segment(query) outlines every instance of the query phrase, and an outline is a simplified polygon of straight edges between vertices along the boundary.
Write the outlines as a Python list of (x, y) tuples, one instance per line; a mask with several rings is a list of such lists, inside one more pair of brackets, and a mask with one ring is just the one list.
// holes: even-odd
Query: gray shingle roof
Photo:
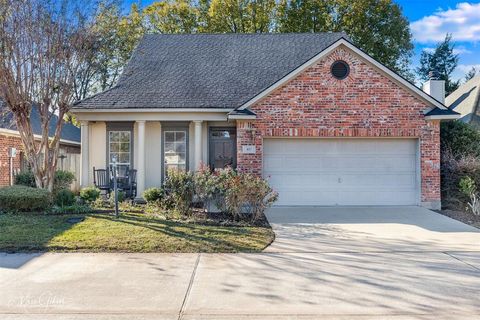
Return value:
[[(70, 123), (64, 123), (62, 129), (61, 136), (60, 136), (62, 140), (67, 140), (79, 143), (81, 142), (81, 130), (77, 127)], [(12, 114), (7, 110), (2, 101), (0, 101), (0, 128), (12, 130), (18, 131)], [(34, 134), (40, 135), (42, 133), (40, 116), (37, 108), (32, 108), (30, 116), (30, 120), (32, 128)], [(57, 115), (53, 115), (49, 123), (49, 135), (53, 137), (55, 130), (58, 119)]]
[(306, 34), (199, 34), (177, 35), (148, 35), (144, 37), (134, 52), (117, 85), (108, 90), (77, 103), (74, 108), (102, 109), (133, 108), (234, 108), (238, 107), (292, 71), (342, 37), (347, 38), (344, 33), (310, 33)]

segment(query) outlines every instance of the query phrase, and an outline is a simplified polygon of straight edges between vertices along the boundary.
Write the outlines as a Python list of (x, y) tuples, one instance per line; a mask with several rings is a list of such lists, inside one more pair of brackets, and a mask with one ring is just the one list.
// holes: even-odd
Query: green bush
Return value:
[(477, 190), (475, 182), (471, 177), (467, 176), (461, 179), (459, 183), (459, 187), (460, 191), (464, 193), (465, 195), (469, 196), (474, 193), (476, 193)]
[(87, 205), (73, 204), (74, 205), (64, 206), (54, 206), (49, 212), (49, 214), (82, 214), (89, 213), (93, 212), (91, 207)]
[[(126, 195), (124, 191), (118, 190), (117, 193), (118, 202), (120, 203), (124, 201), (126, 197)], [(112, 191), (109, 196), (109, 204), (112, 206), (116, 205), (115, 204), (115, 199), (114, 192)]]
[(164, 198), (165, 194), (164, 189), (160, 188), (152, 187), (154, 188), (149, 188), (145, 190), (143, 194), (143, 198), (149, 203), (153, 203), (161, 201)]
[(55, 195), (55, 204), (62, 207), (65, 206), (71, 206), (75, 204), (76, 202), (75, 196), (73, 192), (71, 190), (67, 189), (60, 189)]
[(18, 185), (0, 188), (0, 210), (5, 211), (43, 211), (49, 209), (51, 205), (52, 199), (50, 192), (47, 190)]
[(459, 186), (460, 191), (464, 193), (465, 195), (469, 197), (470, 201), (469, 203), (468, 201), (468, 206), (474, 215), (480, 215), (480, 197), (478, 193), (477, 192), (477, 187), (475, 182), (471, 177), (467, 176), (463, 177), (460, 181)]
[(443, 152), (448, 152), (457, 159), (461, 157), (467, 156), (480, 157), (480, 131), (473, 127), (472, 125), (464, 123), (460, 121), (441, 122), (441, 147)]
[(75, 177), (73, 173), (68, 171), (60, 170), (59, 170), (55, 172), (55, 174), (53, 192), (55, 193), (59, 191), (60, 190), (66, 189), (70, 189), (70, 185), (75, 181)]
[[(53, 189), (54, 189), (54, 193), (62, 189), (70, 189), (70, 185), (75, 181), (75, 177), (73, 173), (68, 171), (59, 170), (55, 172), (54, 184)], [(35, 179), (32, 171), (26, 171), (18, 173), (15, 177), (15, 185), (21, 185), (33, 187), (36, 187)]]
[(35, 179), (33, 173), (30, 171), (24, 171), (15, 175), (15, 180), (14, 182), (16, 185), (20, 185), (32, 187), (36, 187)]
[(188, 172), (176, 170), (169, 170), (166, 178), (164, 187), (167, 193), (167, 197), (166, 202), (171, 201), (180, 214), (185, 215), (189, 215), (191, 211), (191, 206), (194, 194), (194, 175), (192, 172)]
[(97, 188), (93, 186), (89, 186), (89, 187), (82, 188), (80, 191), (80, 198), (84, 200), (85, 202), (90, 203), (94, 202), (100, 197), (101, 191)]

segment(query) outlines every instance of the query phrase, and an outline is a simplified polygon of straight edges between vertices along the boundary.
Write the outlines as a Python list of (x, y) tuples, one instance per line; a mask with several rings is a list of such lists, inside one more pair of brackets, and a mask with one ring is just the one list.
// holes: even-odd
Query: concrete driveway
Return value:
[(258, 319), (480, 319), (480, 233), (474, 229), (429, 211), (417, 208), (341, 208), (331, 209), (280, 208), (270, 210), (268, 215), (277, 234), (275, 243), (262, 254), (0, 254), (0, 319)]

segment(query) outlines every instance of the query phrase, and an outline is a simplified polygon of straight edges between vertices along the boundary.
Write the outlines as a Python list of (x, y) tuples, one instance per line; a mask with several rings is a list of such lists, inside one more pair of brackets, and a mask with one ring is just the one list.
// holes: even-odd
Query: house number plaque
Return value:
[(255, 154), (256, 150), (255, 145), (243, 145), (242, 148), (242, 153), (245, 154)]

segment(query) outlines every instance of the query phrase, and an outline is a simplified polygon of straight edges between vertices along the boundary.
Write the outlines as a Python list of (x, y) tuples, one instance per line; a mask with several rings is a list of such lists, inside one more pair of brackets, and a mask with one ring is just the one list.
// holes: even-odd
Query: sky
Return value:
[[(455, 42), (455, 51), (459, 56), (459, 64), (452, 77), (459, 80), (470, 70), (472, 66), (477, 66), (477, 70), (480, 70), (480, 0), (471, 1), (439, 0), (393, 0), (402, 7), (405, 16), (409, 19), (415, 47), (415, 54), (412, 60), (413, 67), (417, 67), (422, 50), (431, 50), (436, 44), (444, 39), (447, 32), (452, 34), (453, 41)], [(141, 0), (142, 7), (149, 4), (155, 0)], [(139, 1), (125, 0), (126, 6), (130, 3)]]

